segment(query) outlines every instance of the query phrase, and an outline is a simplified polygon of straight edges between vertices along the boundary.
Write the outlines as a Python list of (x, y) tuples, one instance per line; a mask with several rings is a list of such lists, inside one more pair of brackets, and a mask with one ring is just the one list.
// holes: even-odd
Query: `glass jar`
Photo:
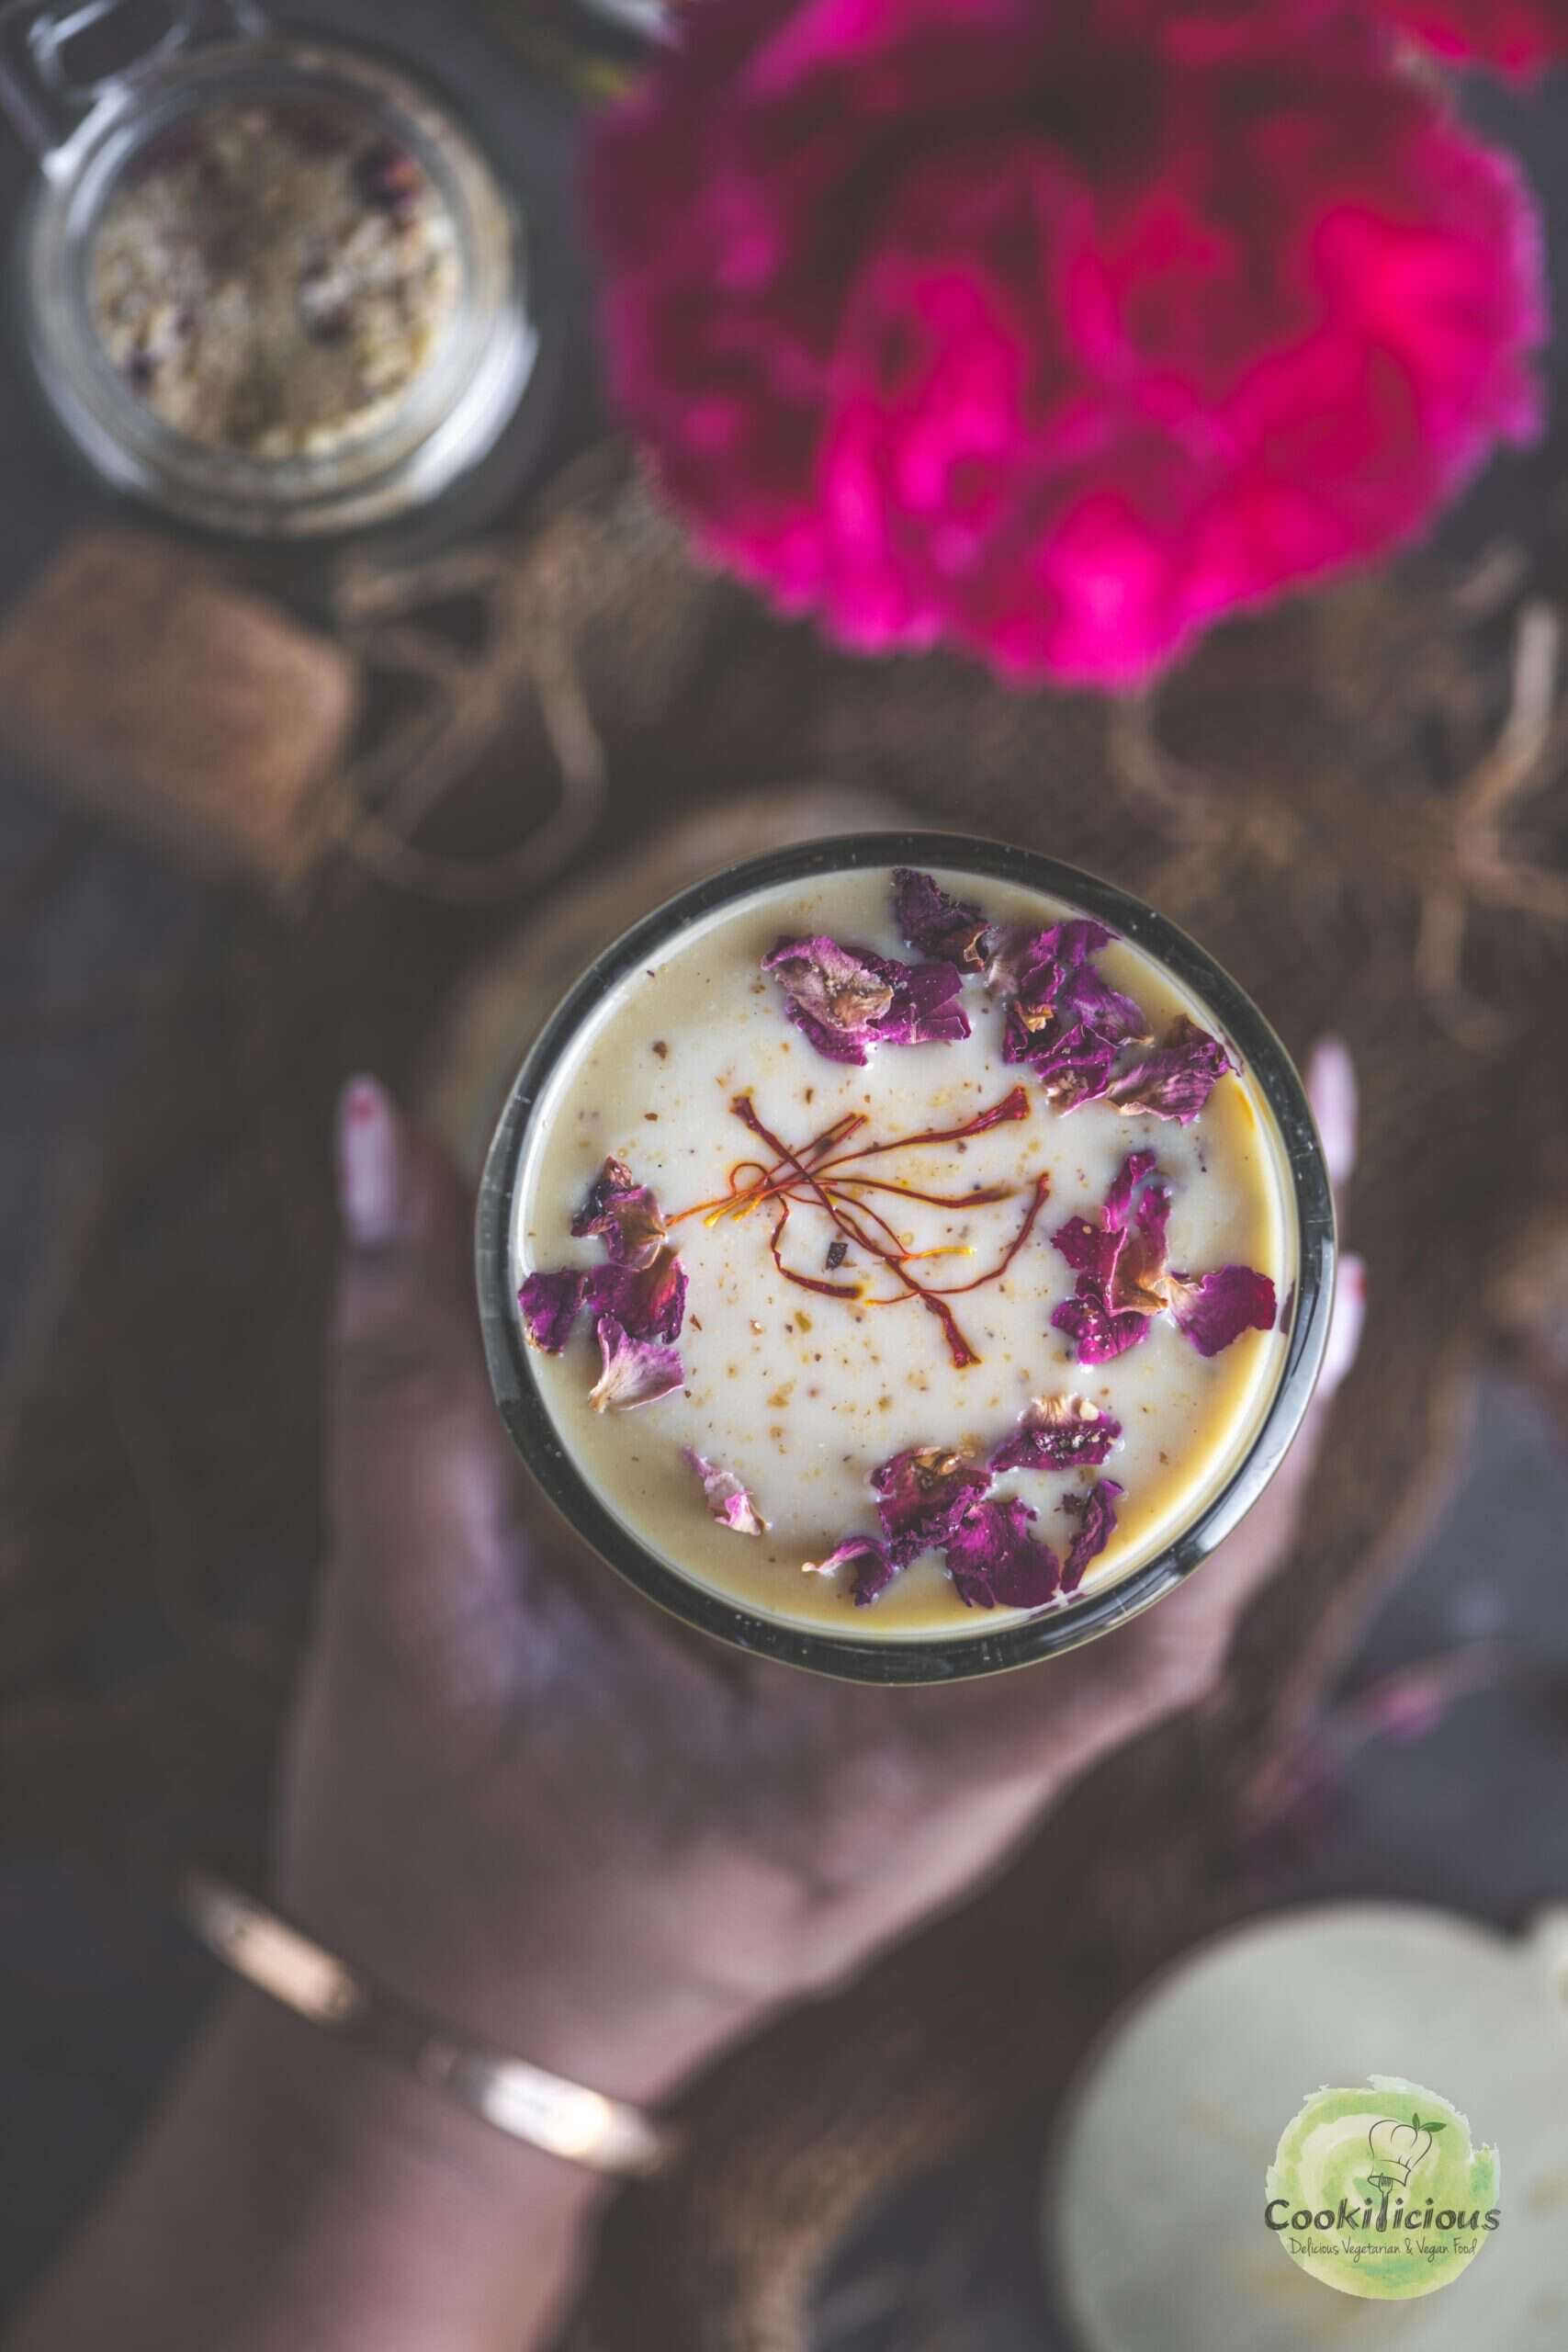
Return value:
[[(1071, 1649), (1126, 1622), (1179, 1585), (1236, 1526), (1273, 1476), (1302, 1421), (1324, 1356), (1334, 1286), (1335, 1224), (1329, 1180), (1303, 1087), (1280, 1040), (1243, 989), (1193, 941), (1149, 906), (1102, 880), (1033, 852), (965, 835), (866, 832), (792, 846), (746, 861), (689, 888), (636, 925), (594, 960), (537, 1035), (502, 1111), (480, 1183), (477, 1224), (478, 1297), (491, 1381), (502, 1417), (524, 1461), (567, 1521), (625, 1580), (685, 1623), (748, 1651), (841, 1679), (895, 1684), (945, 1681), (1007, 1669)], [(894, 1639), (777, 1618), (715, 1589), (647, 1543), (584, 1474), (551, 1411), (518, 1306), (516, 1272), (530, 1165), (550, 1125), (557, 1082), (621, 986), (660, 965), (686, 934), (759, 893), (852, 871), (904, 866), (974, 879), (1017, 886), (1100, 921), (1156, 965), (1203, 1010), (1244, 1071), (1277, 1177), (1282, 1220), (1278, 1360), (1239, 1450), (1194, 1499), (1190, 1515), (1122, 1574), (993, 1629), (979, 1611), (972, 1630), (938, 1629)]]
[[(402, 62), (343, 40), (274, 28), (253, 0), (163, 0), (151, 13), (133, 0), (88, 0), (63, 11), (17, 0), (0, 14), (0, 104), (40, 165), (19, 228), (18, 288), (24, 338), (45, 402), (82, 458), (109, 485), (182, 519), (224, 534), (265, 540), (312, 539), (405, 515), (426, 505), (490, 454), (519, 409), (539, 350), (516, 202), (447, 100)], [(199, 441), (169, 425), (111, 360), (92, 313), (94, 251), (109, 206), (151, 150), (214, 108), (236, 104), (300, 107), (352, 124), (355, 136), (390, 141), (414, 159), (450, 222), (457, 280), (453, 303), (428, 359), (366, 431), (309, 454), (266, 457)]]

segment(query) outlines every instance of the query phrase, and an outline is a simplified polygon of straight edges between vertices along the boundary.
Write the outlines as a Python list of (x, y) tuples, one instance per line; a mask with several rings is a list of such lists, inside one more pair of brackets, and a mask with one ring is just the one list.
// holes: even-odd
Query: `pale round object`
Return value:
[[(1074, 2352), (1307, 2352), (1348, 2344), (1400, 2346), (1400, 2352), (1528, 2352), (1568, 2342), (1568, 1910), (1550, 1913), (1526, 1939), (1508, 1939), (1450, 1913), (1415, 1905), (1349, 1904), (1315, 1906), (1238, 1929), (1203, 1947), (1160, 1978), (1100, 2042), (1071, 2095), (1045, 2178), (1045, 2263)], [(1447, 2098), (1500, 2156), (1502, 2226), (1454, 2285), (1412, 2302), (1366, 2302), (1335, 2291), (1298, 2270), (1264, 2225), (1264, 2176), (1283, 2130), (1315, 2088), (1359, 2084), (1373, 2075), (1402, 2076)]]

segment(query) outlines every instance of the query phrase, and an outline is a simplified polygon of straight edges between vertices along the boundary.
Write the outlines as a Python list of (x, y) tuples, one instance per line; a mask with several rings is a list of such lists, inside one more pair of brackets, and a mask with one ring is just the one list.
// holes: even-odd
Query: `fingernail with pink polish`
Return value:
[(336, 1123), (338, 1195), (342, 1221), (348, 1238), (360, 1247), (373, 1247), (390, 1238), (397, 1227), (400, 1178), (400, 1158), (397, 1114), (389, 1095), (377, 1080), (362, 1075), (348, 1081), (340, 1096)]
[(1358, 1355), (1365, 1322), (1367, 1294), (1365, 1261), (1359, 1255), (1349, 1253), (1339, 1260), (1334, 1305), (1324, 1362), (1319, 1374), (1318, 1390), (1322, 1396), (1331, 1396), (1350, 1372)]
[(1347, 1182), (1355, 1162), (1358, 1122), (1358, 1091), (1354, 1065), (1348, 1046), (1337, 1035), (1324, 1038), (1314, 1049), (1308, 1063), (1306, 1087), (1320, 1134), (1331, 1181), (1337, 1190)]

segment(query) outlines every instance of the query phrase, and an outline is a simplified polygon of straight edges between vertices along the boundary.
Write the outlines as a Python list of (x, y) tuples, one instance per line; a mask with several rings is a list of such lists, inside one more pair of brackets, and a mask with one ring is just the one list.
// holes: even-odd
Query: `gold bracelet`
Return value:
[(679, 2144), (677, 2134), (645, 2112), (521, 2061), (465, 2041), (428, 2013), (381, 1992), (284, 1919), (217, 1879), (196, 1872), (181, 1887), (180, 1912), (199, 1940), (226, 1967), (299, 2017), (399, 2064), (505, 2134), (568, 2160), (606, 2173), (647, 2178), (667, 2166)]

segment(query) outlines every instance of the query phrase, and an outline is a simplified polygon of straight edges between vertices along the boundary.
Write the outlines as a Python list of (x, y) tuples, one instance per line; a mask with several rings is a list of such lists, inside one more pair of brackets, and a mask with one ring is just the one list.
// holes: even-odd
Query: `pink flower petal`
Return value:
[(920, 956), (977, 972), (985, 967), (989, 956), (994, 928), (977, 908), (942, 890), (930, 875), (902, 867), (895, 872), (895, 918), (903, 939)]
[(994, 1476), (1022, 1469), (1054, 1471), (1102, 1464), (1122, 1437), (1122, 1423), (1088, 1399), (1071, 1395), (1035, 1399), (1027, 1408), (1017, 1430), (989, 1458)]
[(687, 1288), (684, 1266), (677, 1252), (665, 1249), (643, 1269), (611, 1263), (595, 1268), (586, 1278), (585, 1299), (591, 1314), (613, 1315), (633, 1339), (674, 1341), (683, 1326)]
[(525, 1331), (531, 1343), (546, 1352), (559, 1352), (564, 1347), (584, 1299), (587, 1276), (577, 1269), (550, 1272), (535, 1272), (527, 1277), (517, 1295)]
[(604, 1367), (599, 1379), (588, 1396), (595, 1411), (625, 1411), (660, 1400), (683, 1385), (683, 1371), (675, 1348), (631, 1338), (613, 1314), (601, 1314), (595, 1327)]
[(1518, 79), (1528, 78), (1551, 61), (1568, 56), (1568, 8), (1563, 0), (1377, 0), (1387, 19), (1443, 58), (1458, 62), (1489, 66)]
[(1501, 442), (1532, 438), (1540, 416), (1531, 362), (1547, 333), (1540, 233), (1521, 175), (1404, 67), (1390, 28), (1403, 25), (1444, 51), (1523, 71), (1568, 50), (1562, 0), (1272, 0), (1269, 6), (1196, 8), (1125, 0), (729, 0), (696, 8), (592, 137), (588, 211), (601, 257), (613, 394), (705, 552), (857, 649), (964, 647), (1006, 674), (1124, 688), (1144, 681), (1224, 616), (1382, 556), (1416, 537)]
[(1076, 1341), (1077, 1363), (1091, 1365), (1111, 1361), (1145, 1340), (1151, 1317), (1137, 1312), (1111, 1313), (1100, 1299), (1079, 1295), (1060, 1303), (1052, 1314), (1051, 1324)]
[(825, 936), (781, 940), (761, 963), (778, 981), (788, 999), (787, 1016), (824, 1056), (834, 1060), (863, 1066), (875, 1045), (956, 1041), (969, 1035), (968, 1019), (956, 1001), (963, 978), (955, 965), (935, 961), (911, 966), (883, 958), (864, 948), (848, 948)]
[(1097, 1480), (1086, 1494), (1064, 1496), (1062, 1508), (1079, 1517), (1080, 1524), (1066, 1555), (1062, 1577), (1062, 1591), (1066, 1594), (1077, 1592), (1088, 1565), (1105, 1548), (1117, 1523), (1114, 1504), (1124, 1489), (1113, 1480)]
[(1053, 1550), (1028, 1533), (1035, 1513), (1017, 1498), (998, 1501), (982, 1501), (974, 1506), (949, 1537), (945, 1548), (945, 1560), (958, 1593), (967, 1606), (1031, 1609), (1044, 1605), (1055, 1596), (1060, 1582), (1060, 1565)]
[(897, 1571), (885, 1546), (874, 1538), (858, 1534), (845, 1539), (820, 1562), (803, 1562), (803, 1572), (832, 1577), (840, 1568), (853, 1564), (856, 1567), (853, 1592), (855, 1606), (867, 1606), (876, 1600), (893, 1580)]
[(625, 1162), (608, 1157), (570, 1228), (574, 1238), (595, 1235), (603, 1238), (607, 1257), (616, 1265), (643, 1270), (652, 1264), (665, 1240), (666, 1226), (655, 1195), (648, 1187), (636, 1185)]
[(1127, 1115), (1152, 1115), (1190, 1125), (1201, 1113), (1218, 1079), (1236, 1067), (1223, 1044), (1185, 1016), (1178, 1015), (1163, 1046), (1141, 1056), (1108, 1086), (1105, 1099)]
[(712, 1516), (722, 1525), (740, 1534), (756, 1535), (765, 1532), (768, 1522), (762, 1518), (749, 1490), (739, 1478), (701, 1456), (691, 1448), (683, 1448), (682, 1457), (702, 1484), (705, 1502)]
[(966, 1509), (986, 1491), (991, 1481), (991, 1470), (952, 1448), (930, 1446), (908, 1450), (875, 1468), (871, 1482), (878, 1496), (878, 1510), (894, 1566), (904, 1566), (922, 1550), (942, 1545)]
[(1203, 1357), (1213, 1357), (1248, 1329), (1271, 1329), (1277, 1307), (1275, 1286), (1269, 1277), (1245, 1266), (1231, 1264), (1197, 1278), (1172, 1272), (1167, 1283), (1170, 1313), (1184, 1335)]
[(1216, 1354), (1249, 1328), (1270, 1329), (1276, 1315), (1274, 1285), (1267, 1275), (1234, 1264), (1199, 1278), (1171, 1272), (1167, 1265), (1167, 1228), (1171, 1204), (1170, 1189), (1156, 1180), (1155, 1153), (1146, 1150), (1128, 1155), (1107, 1193), (1098, 1225), (1081, 1216), (1070, 1219), (1052, 1236), (1054, 1245), (1077, 1273), (1074, 1295), (1055, 1307), (1050, 1323), (1074, 1340), (1079, 1363), (1097, 1363), (1112, 1360), (1144, 1340), (1153, 1317), (1168, 1312), (1201, 1354)]

